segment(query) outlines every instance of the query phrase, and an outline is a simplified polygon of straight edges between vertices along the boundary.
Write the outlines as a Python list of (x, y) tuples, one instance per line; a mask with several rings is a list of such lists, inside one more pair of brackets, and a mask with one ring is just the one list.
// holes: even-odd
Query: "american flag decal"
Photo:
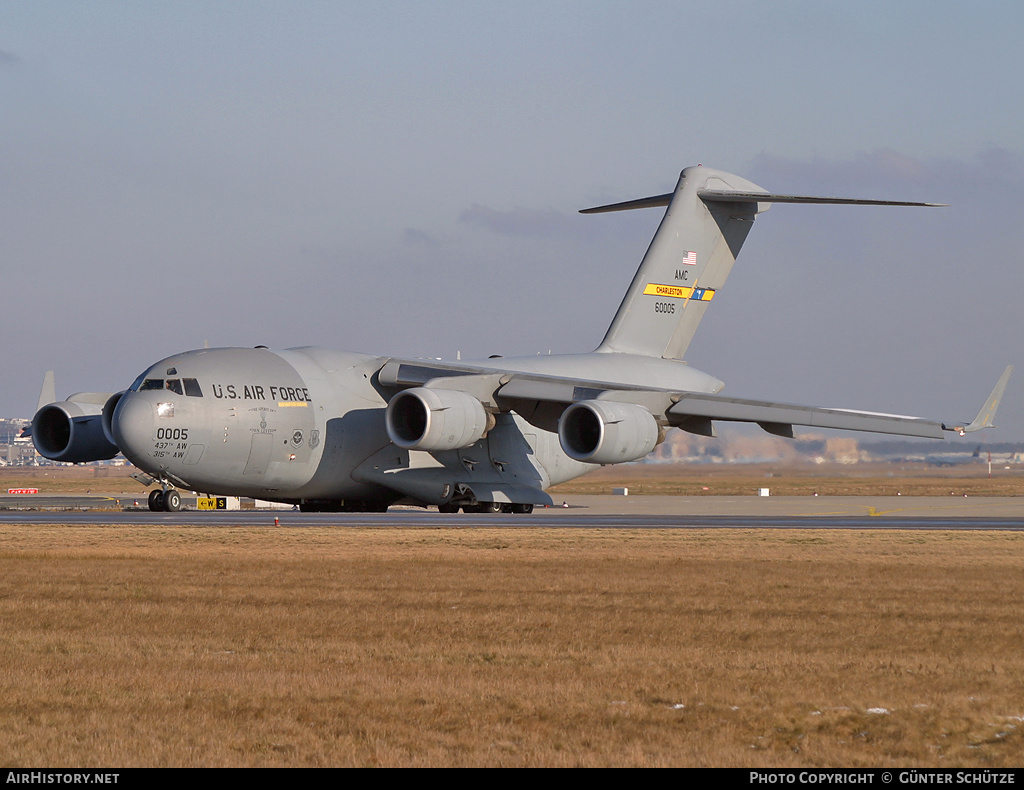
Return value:
[(686, 265), (696, 265), (697, 261), (697, 253), (694, 251), (687, 251), (682, 259), (682, 263)]

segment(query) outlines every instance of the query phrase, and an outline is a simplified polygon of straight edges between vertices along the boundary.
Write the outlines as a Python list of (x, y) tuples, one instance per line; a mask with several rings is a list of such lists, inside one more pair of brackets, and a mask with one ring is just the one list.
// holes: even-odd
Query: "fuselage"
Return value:
[[(570, 459), (560, 446), (557, 434), (532, 424), (515, 412), (498, 414), (495, 426), (473, 446), (445, 452), (406, 451), (393, 444), (384, 425), (386, 408), (395, 391), (379, 381), (378, 373), (392, 358), (308, 347), (284, 350), (234, 348), (194, 350), (166, 358), (148, 368), (119, 399), (109, 419), (109, 430), (118, 448), (134, 465), (171, 484), (204, 493), (237, 495), (296, 502), (305, 500), (398, 499), (383, 475), (401, 469), (441, 470), (452, 468), (485, 481), (487, 468), (539, 489), (584, 474), (595, 466)], [(582, 354), (578, 355), (493, 359), (465, 364), (488, 369), (558, 375), (686, 391), (717, 392), (723, 385), (717, 380), (678, 362), (616, 354)], [(518, 459), (519, 466), (507, 471), (505, 456)], [(513, 446), (529, 446), (526, 453), (516, 452)]]

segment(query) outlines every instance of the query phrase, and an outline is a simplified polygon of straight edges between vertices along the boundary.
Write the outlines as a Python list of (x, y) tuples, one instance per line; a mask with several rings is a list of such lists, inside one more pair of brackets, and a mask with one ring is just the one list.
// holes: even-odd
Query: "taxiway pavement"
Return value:
[(22, 497), (0, 497), (0, 525), (18, 523), (215, 526), (272, 526), (287, 527), (319, 526), (444, 527), (676, 528), (687, 529), (707, 528), (980, 529), (1024, 531), (1024, 497), (778, 497), (566, 496), (565, 507), (538, 508), (530, 515), (440, 514), (434, 509), (396, 507), (385, 514), (301, 513), (292, 510), (184, 511), (177, 513), (153, 513), (145, 509), (145, 499), (137, 509), (132, 498), (89, 496), (43, 497), (29, 501)]

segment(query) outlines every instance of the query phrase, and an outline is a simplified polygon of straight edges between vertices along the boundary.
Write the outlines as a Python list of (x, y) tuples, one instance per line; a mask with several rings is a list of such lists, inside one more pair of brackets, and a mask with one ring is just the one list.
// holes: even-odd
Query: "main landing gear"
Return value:
[(158, 489), (150, 492), (148, 500), (149, 509), (154, 512), (176, 512), (181, 510), (181, 496), (176, 490), (172, 489), (164, 490)]
[(460, 507), (464, 513), (479, 513), (490, 514), (505, 513), (528, 514), (533, 512), (534, 505), (518, 503), (513, 504), (494, 502), (478, 502), (474, 504), (447, 503), (438, 506), (438, 511), (442, 514), (450, 514), (459, 513)]
[(389, 502), (382, 500), (302, 500), (299, 505), (300, 512), (328, 512), (333, 513), (344, 512), (367, 513), (383, 513), (388, 511)]

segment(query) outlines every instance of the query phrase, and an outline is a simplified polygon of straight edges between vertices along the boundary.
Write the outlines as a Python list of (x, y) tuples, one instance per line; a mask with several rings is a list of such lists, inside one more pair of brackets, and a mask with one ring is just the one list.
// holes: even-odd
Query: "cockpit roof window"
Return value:
[(140, 391), (161, 390), (164, 388), (164, 379), (145, 379), (139, 388)]
[(197, 380), (193, 378), (184, 378), (183, 380), (185, 395), (195, 397), (202, 397), (203, 395), (201, 388)]

